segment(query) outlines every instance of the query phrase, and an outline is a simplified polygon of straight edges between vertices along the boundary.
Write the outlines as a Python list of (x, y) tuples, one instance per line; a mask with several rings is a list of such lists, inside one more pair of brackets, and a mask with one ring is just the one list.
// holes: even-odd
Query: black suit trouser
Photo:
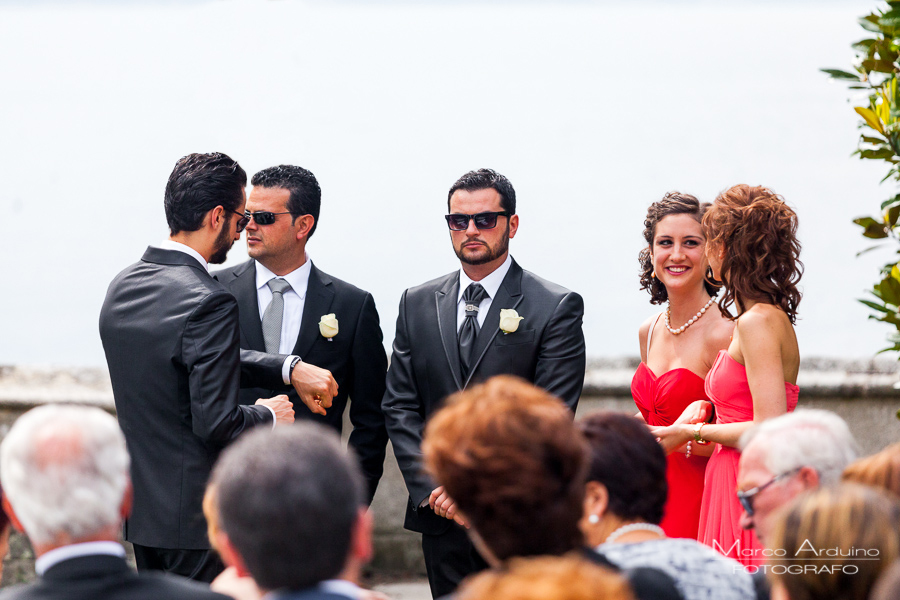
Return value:
[(191, 550), (155, 548), (133, 544), (137, 569), (140, 574), (151, 571), (161, 571), (177, 575), (201, 582), (210, 583), (226, 568), (216, 552), (212, 550)]
[(475, 548), (463, 527), (453, 523), (450, 529), (443, 534), (435, 535), (423, 534), (422, 544), (427, 573), (433, 598), (441, 598), (452, 594), (460, 583), (468, 576), (488, 568), (487, 564)]

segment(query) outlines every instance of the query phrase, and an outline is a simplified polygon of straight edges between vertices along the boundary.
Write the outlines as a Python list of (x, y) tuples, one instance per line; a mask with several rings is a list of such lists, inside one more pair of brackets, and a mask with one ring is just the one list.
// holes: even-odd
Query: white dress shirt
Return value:
[[(278, 353), (290, 355), (288, 360), (284, 364), (282, 371), (283, 380), (285, 384), (290, 384), (289, 369), (293, 350), (298, 338), (302, 322), (302, 317), (308, 285), (308, 281), (311, 269), (311, 262), (307, 254), (304, 264), (290, 273), (280, 277), (288, 282), (292, 288), (283, 292), (284, 306), (279, 349)], [(279, 277), (257, 261), (256, 266), (256, 283), (260, 322), (266, 310), (271, 302), (273, 295), (267, 284), (271, 279)]]
[(465, 303), (463, 300), (463, 296), (466, 289), (471, 283), (480, 283), (489, 296), (480, 303), (477, 318), (479, 327), (483, 326), (485, 320), (493, 299), (496, 295), (502, 282), (509, 270), (512, 262), (511, 256), (507, 254), (507, 259), (498, 268), (478, 282), (474, 282), (468, 277), (463, 269), (460, 270), (460, 284), (458, 296), (457, 331), (461, 328), (465, 318)]
[(125, 550), (121, 544), (111, 541), (97, 541), (93, 542), (78, 543), (56, 548), (45, 553), (35, 560), (35, 570), (40, 577), (51, 567), (63, 561), (78, 557), (92, 555), (110, 555), (125, 558)]

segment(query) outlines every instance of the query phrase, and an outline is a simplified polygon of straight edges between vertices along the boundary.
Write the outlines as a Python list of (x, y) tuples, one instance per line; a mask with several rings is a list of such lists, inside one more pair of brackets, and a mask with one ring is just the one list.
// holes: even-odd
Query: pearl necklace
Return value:
[(667, 302), (667, 308), (665, 316), (665, 326), (670, 333), (677, 336), (683, 332), (701, 317), (714, 302), (716, 297), (715, 296), (711, 296), (708, 302), (691, 318), (682, 326), (677, 329), (673, 329), (670, 324), (670, 301)]
[(642, 523), (638, 522), (622, 526), (615, 530), (608, 536), (604, 542), (605, 544), (614, 543), (618, 538), (631, 532), (641, 530), (653, 532), (664, 538), (666, 537), (664, 530), (660, 526), (647, 523)]

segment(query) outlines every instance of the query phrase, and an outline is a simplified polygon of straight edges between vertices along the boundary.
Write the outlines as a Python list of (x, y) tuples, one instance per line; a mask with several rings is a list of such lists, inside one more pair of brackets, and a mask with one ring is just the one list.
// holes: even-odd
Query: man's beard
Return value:
[(492, 248), (486, 244), (487, 252), (483, 253), (476, 257), (470, 257), (466, 255), (462, 246), (458, 249), (455, 248), (455, 252), (460, 261), (465, 264), (474, 265), (480, 265), (488, 263), (501, 257), (508, 251), (509, 239), (509, 224), (507, 224), (506, 230), (502, 240), (497, 248)]
[(233, 239), (231, 231), (231, 219), (229, 219), (215, 240), (215, 249), (209, 261), (210, 264), (222, 264), (226, 259), (227, 254), (233, 244)]

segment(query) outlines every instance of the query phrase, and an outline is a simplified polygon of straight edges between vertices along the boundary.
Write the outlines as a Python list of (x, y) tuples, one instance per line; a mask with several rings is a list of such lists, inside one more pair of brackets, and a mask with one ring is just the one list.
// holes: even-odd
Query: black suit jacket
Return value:
[(0, 593), (0, 600), (156, 600), (165, 598), (175, 600), (229, 600), (229, 597), (210, 591), (208, 586), (175, 576), (158, 573), (140, 575), (131, 570), (123, 558), (109, 555), (89, 555), (66, 560), (51, 566), (36, 582), (7, 588)]
[[(405, 527), (422, 533), (439, 534), (449, 528), (451, 521), (437, 516), (428, 508), (417, 508), (438, 485), (422, 470), (420, 448), (425, 421), (440, 407), (447, 396), (498, 374), (512, 374), (527, 380), (561, 398), (575, 412), (583, 385), (585, 370), (585, 344), (582, 330), (583, 300), (579, 295), (524, 271), (514, 260), (488, 310), (473, 350), (474, 364), (467, 379), (462, 378), (459, 363), (457, 332), (457, 311), (459, 288), (459, 271), (405, 291), (401, 299), (391, 362), (382, 406), (393, 448), (410, 494)], [(499, 330), (500, 309), (514, 309), (524, 318), (515, 332), (503, 335)]]
[(263, 406), (241, 406), (238, 399), (239, 384), (269, 384), (281, 381), (282, 356), (240, 352), (237, 303), (232, 295), (193, 258), (182, 252), (149, 247), (141, 261), (125, 269), (111, 283), (100, 314), (100, 332), (109, 369), (119, 423), (125, 435), (131, 459), (131, 473), (134, 490), (133, 512), (125, 524), (125, 539), (144, 546), (174, 549), (209, 549), (201, 503), (209, 473), (224, 445), (246, 430), (262, 422), (272, 427), (272, 413)]
[[(373, 298), (369, 293), (321, 271), (313, 264), (310, 271), (300, 330), (293, 352), (306, 362), (331, 371), (340, 388), (325, 416), (313, 414), (300, 400), (295, 390), (282, 384), (270, 389), (255, 388), (241, 390), (241, 403), (252, 404), (258, 398), (286, 392), (294, 404), (296, 418), (310, 419), (330, 426), (340, 433), (348, 397), (351, 401), (349, 415), (353, 428), (348, 443), (354, 448), (367, 482), (370, 503), (382, 474), (388, 437), (381, 408), (381, 400), (384, 393), (387, 362), (378, 315)], [(265, 352), (256, 285), (256, 261), (251, 260), (243, 264), (216, 272), (214, 276), (228, 288), (237, 299), (240, 310), (241, 348)], [(318, 323), (322, 316), (334, 312), (339, 323), (339, 333), (329, 341), (320, 334)]]

